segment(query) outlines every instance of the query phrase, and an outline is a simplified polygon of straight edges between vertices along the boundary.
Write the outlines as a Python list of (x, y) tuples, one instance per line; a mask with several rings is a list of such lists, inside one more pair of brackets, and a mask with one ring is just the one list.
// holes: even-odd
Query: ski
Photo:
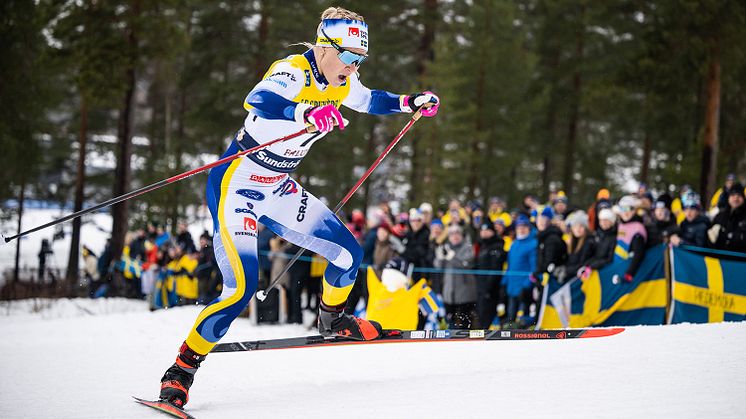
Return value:
[(155, 401), (147, 400), (132, 396), (136, 402), (141, 404), (152, 408), (169, 415), (173, 417), (184, 419), (197, 419), (192, 416), (182, 409), (174, 405), (164, 401)]
[(571, 339), (580, 338), (590, 338), (610, 336), (623, 332), (625, 328), (591, 328), (585, 329), (550, 330), (438, 330), (416, 331), (384, 330), (381, 338), (370, 341), (359, 341), (339, 336), (331, 337), (324, 337), (320, 335), (275, 339), (222, 343), (217, 344), (211, 352), (234, 352), (281, 349), (306, 348), (331, 346), (423, 342), (464, 341), (519, 340)]

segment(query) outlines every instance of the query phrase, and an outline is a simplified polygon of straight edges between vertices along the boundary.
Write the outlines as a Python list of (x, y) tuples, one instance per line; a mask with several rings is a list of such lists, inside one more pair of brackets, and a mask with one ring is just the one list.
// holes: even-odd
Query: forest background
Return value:
[[(499, 195), (516, 207), (526, 192), (545, 198), (549, 190), (564, 190), (573, 202), (587, 206), (602, 186), (619, 195), (630, 179), (647, 183), (654, 191), (673, 191), (674, 185), (689, 184), (707, 198), (728, 173), (746, 173), (746, 5), (743, 1), (651, 0), (487, 0), (465, 1), (425, 0), (336, 1), (334, 5), (361, 12), (370, 26), (370, 57), (359, 71), (365, 85), (400, 93), (434, 90), (443, 99), (438, 117), (420, 121), (347, 207), (363, 208), (383, 200), (398, 199), (405, 208), (426, 201), (442, 207), (452, 197), (483, 200)], [(2, 218), (18, 217), (19, 203), (30, 199), (55, 202), (74, 211), (215, 160), (244, 120), (243, 99), (273, 61), (305, 50), (296, 43), (313, 40), (321, 11), (333, 4), (319, 0), (251, 1), (163, 0), (10, 1), (0, 3), (0, 197)], [(351, 187), (405, 123), (407, 117), (379, 117), (342, 110), (351, 126), (319, 142), (296, 174), (301, 183), (333, 204)], [(175, 228), (175, 220), (188, 220), (188, 209), (203, 204), (205, 176), (195, 177), (112, 207), (114, 256), (121, 252), (126, 231), (154, 218)], [(80, 219), (73, 224), (69, 272), (77, 272)]]

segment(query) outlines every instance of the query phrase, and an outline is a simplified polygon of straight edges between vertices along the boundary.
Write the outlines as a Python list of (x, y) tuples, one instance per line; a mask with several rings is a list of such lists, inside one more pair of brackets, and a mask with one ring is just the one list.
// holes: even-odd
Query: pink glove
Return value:
[(332, 104), (328, 104), (323, 106), (310, 108), (306, 113), (305, 117), (306, 121), (310, 123), (320, 132), (324, 133), (332, 131), (337, 124), (340, 130), (344, 130), (345, 126), (343, 117), (337, 108)]
[[(438, 96), (429, 91), (426, 91), (421, 93), (411, 94), (405, 98), (405, 104), (414, 112), (421, 108), (421, 114), (426, 117), (432, 117), (436, 115), (438, 111), (440, 102)], [(430, 103), (433, 106), (423, 107), (423, 105)]]
[(584, 281), (585, 280), (589, 277), (592, 271), (592, 270), (589, 266), (585, 266), (583, 267), (582, 267), (578, 270), (577, 275), (580, 279)]

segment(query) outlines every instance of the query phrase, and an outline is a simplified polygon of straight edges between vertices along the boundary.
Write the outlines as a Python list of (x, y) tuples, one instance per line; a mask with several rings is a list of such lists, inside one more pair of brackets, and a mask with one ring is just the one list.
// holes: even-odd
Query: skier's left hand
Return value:
[(437, 114), (440, 102), (438, 96), (429, 91), (419, 93), (415, 93), (405, 97), (404, 104), (413, 112), (420, 110), (422, 111), (422, 115), (426, 117), (432, 117)]

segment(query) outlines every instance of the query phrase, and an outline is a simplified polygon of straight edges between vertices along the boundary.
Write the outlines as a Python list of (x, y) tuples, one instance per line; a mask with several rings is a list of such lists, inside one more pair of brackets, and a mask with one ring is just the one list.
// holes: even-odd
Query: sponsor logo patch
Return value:
[(500, 336), (505, 338), (509, 338), (511, 336), (511, 332), (509, 331), (501, 331)]
[(296, 182), (289, 178), (277, 188), (273, 192), (273, 194), (277, 194), (279, 192), (280, 197), (287, 195), (293, 194), (298, 192), (298, 187)]
[(348, 36), (351, 36), (360, 37), (360, 32), (359, 28), (351, 27), (349, 28), (348, 29)]
[(271, 77), (269, 78), (277, 76), (278, 77), (285, 77), (289, 79), (294, 82), (296, 81), (296, 79), (294, 75), (292, 73), (286, 72), (282, 71), (284, 72), (276, 72), (272, 74), (268, 77)]
[(256, 220), (250, 217), (244, 217), (244, 221), (243, 224), (244, 230), (252, 231), (256, 231), (257, 229), (257, 225)]
[(281, 180), (285, 177), (288, 176), (284, 174), (275, 176), (264, 176), (260, 175), (252, 174), (249, 179), (250, 181), (254, 181), (259, 183), (270, 184), (275, 183)]
[(302, 222), (305, 218), (305, 216), (307, 208), (308, 196), (307, 192), (304, 189), (301, 194), (302, 199), (301, 197), (300, 205), (298, 209), (298, 213), (296, 218), (298, 222)]
[(270, 156), (270, 153), (264, 150), (263, 150), (251, 155), (252, 160), (257, 160), (263, 163), (264, 165), (274, 169), (282, 169), (291, 171), (295, 169), (300, 163), (301, 159), (294, 160), (288, 159), (279, 159), (282, 157), (276, 156), (279, 158), (272, 158), (277, 155)]
[(528, 332), (526, 333), (515, 333), (514, 332), (513, 337), (517, 339), (550, 339), (553, 337), (548, 333)]
[(246, 198), (258, 201), (261, 201), (265, 199), (265, 195), (262, 193), (258, 191), (250, 189), (240, 189), (236, 191), (236, 193)]
[(286, 149), (284, 153), (283, 154), (284, 156), (293, 157), (302, 157), (306, 155), (308, 151), (308, 149)]
[(251, 214), (252, 215), (256, 216), (256, 215), (251, 209), (247, 208), (236, 208), (235, 211), (235, 213)]
[(437, 330), (435, 333), (435, 337), (438, 338), (447, 338), (449, 335), (447, 331), (445, 330)]
[(425, 331), (412, 331), (410, 334), (410, 338), (415, 339), (424, 339), (426, 336)]

